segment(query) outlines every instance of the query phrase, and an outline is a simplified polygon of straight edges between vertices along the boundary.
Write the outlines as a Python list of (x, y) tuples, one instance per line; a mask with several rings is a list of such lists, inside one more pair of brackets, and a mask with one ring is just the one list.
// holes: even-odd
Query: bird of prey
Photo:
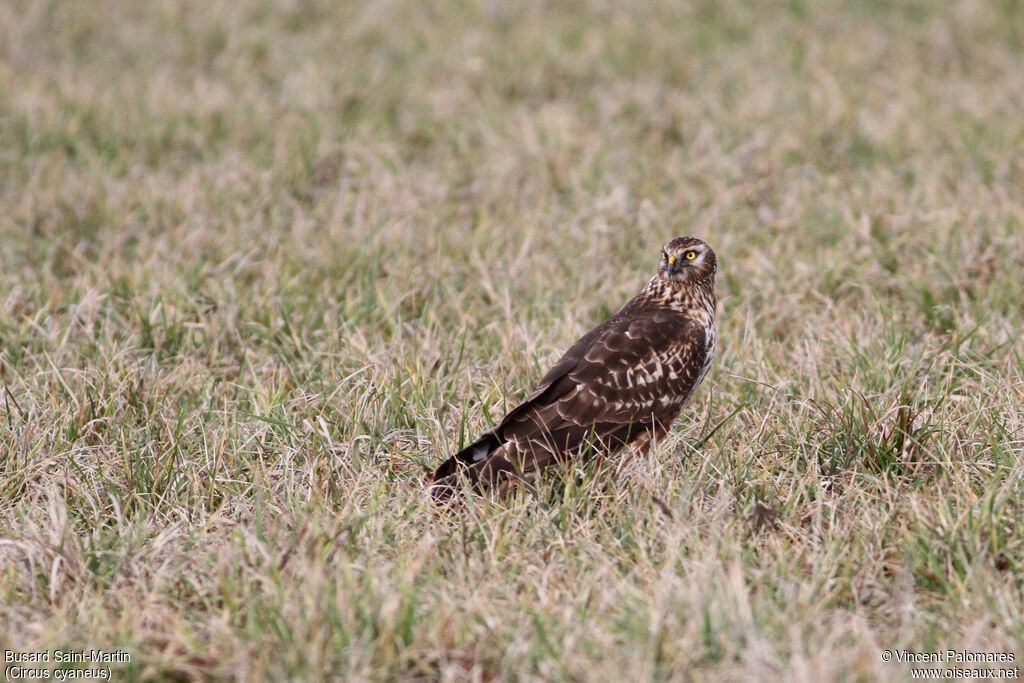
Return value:
[(437, 500), (448, 500), (457, 489), (458, 478), (463, 477), (478, 491), (486, 491), (551, 465), (594, 453), (612, 453), (629, 444), (641, 452), (663, 436), (695, 392), (711, 366), (716, 340), (714, 279), (718, 262), (708, 243), (692, 237), (676, 237), (662, 247), (657, 274), (621, 310), (578, 340), (543, 377), (539, 385), (495, 426), (442, 464), (434, 474), (431, 492)]

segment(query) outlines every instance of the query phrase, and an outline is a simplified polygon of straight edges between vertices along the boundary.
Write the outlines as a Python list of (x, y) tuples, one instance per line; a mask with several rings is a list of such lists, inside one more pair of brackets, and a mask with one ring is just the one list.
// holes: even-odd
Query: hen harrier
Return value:
[(642, 452), (663, 435), (695, 392), (711, 365), (716, 339), (714, 279), (718, 262), (709, 244), (692, 237), (676, 237), (663, 247), (658, 271), (641, 292), (613, 316), (583, 336), (555, 364), (523, 402), (508, 413), (499, 424), (442, 464), (436, 471), (431, 489), (435, 499), (444, 500), (452, 496), (458, 478), (463, 475), (479, 492), (586, 452), (612, 453), (630, 443)]

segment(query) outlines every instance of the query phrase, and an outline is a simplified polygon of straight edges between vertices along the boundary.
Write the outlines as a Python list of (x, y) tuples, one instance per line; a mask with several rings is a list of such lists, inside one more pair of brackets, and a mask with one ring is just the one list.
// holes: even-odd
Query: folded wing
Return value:
[(682, 314), (666, 308), (639, 309), (628, 306), (579, 340), (556, 363), (524, 401), (505, 416), (502, 422), (440, 466), (435, 475), (435, 494), (450, 495), (452, 478), (460, 470), (481, 488), (488, 488), (504, 476), (528, 473), (587, 449), (611, 452), (641, 436), (664, 431), (679, 412), (699, 382), (710, 342), (704, 330)]

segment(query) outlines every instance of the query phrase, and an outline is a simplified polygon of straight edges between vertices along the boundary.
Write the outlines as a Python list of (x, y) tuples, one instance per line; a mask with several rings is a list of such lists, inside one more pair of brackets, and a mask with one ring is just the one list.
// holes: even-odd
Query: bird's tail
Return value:
[(487, 432), (475, 441), (464, 448), (439, 466), (434, 475), (434, 481), (449, 477), (457, 472), (461, 466), (469, 467), (484, 460), (502, 445), (500, 440), (491, 432)]
[(485, 463), (503, 444), (493, 432), (488, 432), (441, 464), (431, 478), (432, 484), (430, 488), (432, 496), (439, 502), (447, 501), (454, 495), (460, 472), (465, 474), (475, 487), (483, 489), (487, 486), (487, 477), (481, 477), (482, 472), (492, 468), (480, 467), (481, 463)]

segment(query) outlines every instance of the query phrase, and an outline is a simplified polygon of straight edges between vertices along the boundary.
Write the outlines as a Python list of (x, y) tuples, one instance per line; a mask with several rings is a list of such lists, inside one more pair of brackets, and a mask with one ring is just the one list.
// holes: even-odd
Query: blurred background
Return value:
[[(1020, 221), (1024, 14), (1018, 2), (756, 2), (552, 3), (246, 2), (63, 3), (17, 2), (0, 7), (4, 272), (21, 271), (17, 288), (30, 298), (58, 297), (68, 277), (86, 287), (113, 275), (147, 288), (166, 278), (191, 291), (204, 270), (216, 267), (274, 275), (259, 288), (347, 281), (371, 254), (423, 290), (483, 263), (515, 294), (534, 296), (556, 277), (570, 301), (601, 286), (621, 287), (623, 267), (636, 267), (673, 234), (691, 232), (710, 239), (729, 263), (748, 262), (750, 273), (725, 269), (729, 292), (766, 273), (811, 277), (828, 294), (844, 279), (889, 278), (911, 262), (942, 289), (965, 279), (987, 282), (993, 251)], [(989, 291), (992, 306), (1011, 306), (997, 286)], [(597, 295), (614, 301), (623, 290)]]

